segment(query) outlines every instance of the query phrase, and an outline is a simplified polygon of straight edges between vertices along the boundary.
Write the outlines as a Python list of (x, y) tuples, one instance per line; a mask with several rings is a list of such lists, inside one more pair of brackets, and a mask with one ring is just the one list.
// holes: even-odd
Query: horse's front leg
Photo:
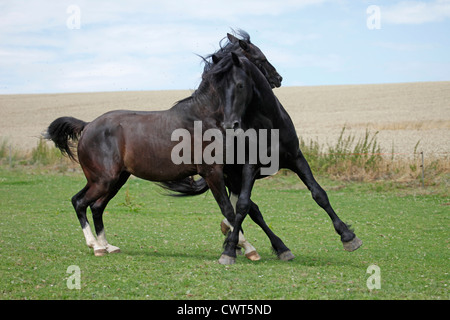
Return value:
[[(218, 165), (216, 166), (209, 166), (200, 170), (199, 169), (199, 174), (204, 178), (214, 197), (219, 206), (222, 213), (227, 220), (234, 226), (235, 221), (235, 217), (234, 210), (227, 193), (224, 180), (223, 173), (223, 166)], [(224, 264), (231, 264), (235, 263), (236, 256), (236, 252), (235, 250), (224, 256), (223, 253), (219, 260), (219, 263)]]
[[(254, 247), (250, 242), (246, 240), (242, 231), (239, 231), (239, 237), (238, 246), (244, 248), (245, 252), (244, 253), (249, 260), (256, 261), (260, 260), (261, 258)], [(229, 231), (233, 232), (234, 228), (225, 217), (221, 223), (221, 228), (223, 235), (227, 235)], [(238, 200), (238, 195), (231, 192), (230, 197), (230, 201), (233, 207), (236, 213), (236, 204)], [(241, 251), (239, 247), (237, 252)]]
[(255, 179), (256, 174), (258, 169), (255, 165), (244, 164), (242, 171), (242, 186), (240, 194), (238, 200), (236, 204), (236, 215), (234, 223), (234, 228), (227, 238), (224, 253), (223, 251), (222, 257), (226, 258), (226, 257), (234, 253), (239, 242), (239, 232), (241, 228), (242, 223), (250, 209), (251, 203), (250, 196), (251, 198), (251, 192)]
[(278, 236), (275, 235), (273, 231), (269, 228), (265, 222), (261, 213), (256, 203), (251, 200), (251, 207), (249, 211), (249, 214), (251, 218), (266, 234), (268, 236), (271, 243), (274, 251), (277, 255), (280, 260), (287, 261), (294, 259), (295, 257), (289, 249)]

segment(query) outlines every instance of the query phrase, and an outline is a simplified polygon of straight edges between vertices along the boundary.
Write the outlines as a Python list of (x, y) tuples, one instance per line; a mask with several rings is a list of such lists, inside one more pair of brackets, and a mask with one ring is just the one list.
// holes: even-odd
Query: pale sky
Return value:
[(377, 0), (370, 1), (340, 0), (229, 0), (225, 1), (203, 0), (184, 1), (166, 0), (88, 1), (0, 0), (0, 94), (180, 89), (194, 89), (199, 85), (202, 68), (201, 59), (195, 54), (206, 55), (218, 49), (220, 40), (233, 28), (246, 30), (284, 79), (282, 86), (384, 83), (450, 80), (450, 0), (413, 1)]

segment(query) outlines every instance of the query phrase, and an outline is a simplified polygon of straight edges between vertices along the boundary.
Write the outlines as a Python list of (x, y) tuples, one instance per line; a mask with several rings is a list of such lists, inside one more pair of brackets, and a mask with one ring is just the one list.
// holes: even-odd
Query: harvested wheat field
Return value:
[[(292, 118), (298, 135), (307, 141), (312, 139), (322, 144), (334, 144), (345, 125), (347, 133), (357, 136), (363, 136), (367, 129), (373, 132), (379, 131), (378, 138), (382, 151), (389, 154), (393, 151), (399, 156), (408, 156), (413, 154), (418, 142), (417, 151), (435, 157), (447, 157), (450, 150), (450, 82), (428, 82), (420, 83), (296, 87), (282, 87), (274, 91)], [(28, 150), (36, 146), (40, 135), (53, 120), (61, 116), (73, 116), (89, 122), (107, 111), (118, 109), (145, 110), (161, 110), (170, 108), (176, 101), (192, 94), (189, 90), (170, 91), (111, 92), (89, 93), (45, 94), (13, 95), (0, 95), (0, 139), (12, 145), (15, 150)]]

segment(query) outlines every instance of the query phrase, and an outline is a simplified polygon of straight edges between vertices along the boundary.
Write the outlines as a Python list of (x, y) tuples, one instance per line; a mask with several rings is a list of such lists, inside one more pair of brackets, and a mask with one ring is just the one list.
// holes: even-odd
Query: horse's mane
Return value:
[[(220, 48), (214, 53), (204, 56), (198, 56), (203, 60), (204, 68), (202, 76), (202, 80), (198, 88), (193, 92), (191, 96), (187, 97), (176, 102), (174, 106), (184, 103), (194, 103), (200, 106), (202, 105), (209, 104), (209, 109), (213, 105), (220, 105), (220, 92), (215, 89), (221, 87), (226, 78), (225, 76), (233, 65), (231, 57), (231, 52), (236, 53), (240, 51), (239, 41), (232, 42), (225, 36), (219, 43)], [(250, 44), (250, 35), (245, 31), (241, 29), (236, 30), (232, 29), (232, 34), (244, 41)], [(214, 56), (221, 60), (217, 63), (214, 63), (212, 58)], [(217, 110), (209, 110), (214, 112)]]
[(210, 63), (204, 57), (205, 69), (202, 75), (202, 80), (198, 88), (188, 97), (180, 100), (175, 103), (175, 106), (185, 103), (194, 104), (197, 110), (202, 113), (211, 115), (217, 112), (221, 112), (221, 110), (223, 96), (221, 88), (225, 88), (227, 80), (230, 74), (229, 70), (233, 67), (233, 63), (231, 53), (229, 53), (222, 58), (218, 63)]
[[(205, 64), (204, 73), (209, 71), (213, 65), (212, 57), (214, 56), (219, 59), (223, 59), (223, 58), (228, 56), (232, 52), (236, 53), (240, 51), (240, 46), (238, 41), (232, 42), (227, 37), (222, 38), (219, 43), (220, 48), (215, 52), (204, 57), (200, 56)], [(235, 37), (238, 37), (250, 44), (250, 35), (245, 31), (241, 29), (236, 30), (232, 29), (232, 32)], [(226, 42), (223, 44), (224, 39)]]

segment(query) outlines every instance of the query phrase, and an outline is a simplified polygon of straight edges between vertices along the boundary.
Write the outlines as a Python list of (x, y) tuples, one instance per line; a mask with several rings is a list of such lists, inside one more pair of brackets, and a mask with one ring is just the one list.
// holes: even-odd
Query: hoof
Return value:
[(227, 235), (228, 231), (229, 233), (230, 227), (223, 221), (221, 221), (221, 233), (222, 231), (223, 235)]
[(249, 260), (254, 261), (259, 261), (261, 258), (259, 254), (255, 251), (251, 251), (251, 252), (245, 254), (245, 255)]
[(118, 247), (111, 245), (108, 244), (106, 248), (107, 252), (110, 253), (119, 253), (121, 252), (119, 247)]
[(97, 256), (103, 256), (108, 254), (108, 251), (104, 248), (100, 249), (95, 249), (94, 251), (94, 255)]
[(347, 242), (343, 242), (344, 249), (347, 251), (351, 252), (356, 250), (357, 249), (362, 245), (362, 241), (358, 238), (355, 236), (351, 241)]
[(236, 259), (236, 258), (228, 256), (229, 255), (222, 254), (218, 262), (223, 265), (231, 265), (235, 263)]
[(236, 255), (238, 256), (239, 255), (243, 255), (242, 250), (242, 248), (238, 247), (236, 247)]
[(290, 250), (284, 252), (279, 255), (278, 256), (279, 259), (283, 261), (289, 261), (294, 259), (295, 257)]

